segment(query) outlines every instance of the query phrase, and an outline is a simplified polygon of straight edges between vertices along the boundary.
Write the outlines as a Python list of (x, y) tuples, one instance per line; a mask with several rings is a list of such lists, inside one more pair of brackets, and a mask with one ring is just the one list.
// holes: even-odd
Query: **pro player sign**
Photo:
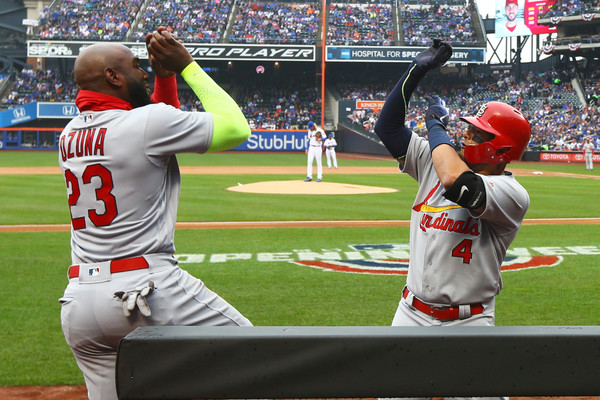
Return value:
[[(315, 61), (315, 46), (305, 45), (273, 45), (225, 44), (184, 43), (193, 58), (199, 60), (217, 60), (290, 61)], [(27, 42), (27, 57), (52, 58), (76, 58), (82, 50), (97, 42), (81, 41), (52, 41), (32, 40)], [(123, 42), (122, 44), (131, 49), (134, 54), (141, 59), (148, 59), (145, 43), (141, 42)]]

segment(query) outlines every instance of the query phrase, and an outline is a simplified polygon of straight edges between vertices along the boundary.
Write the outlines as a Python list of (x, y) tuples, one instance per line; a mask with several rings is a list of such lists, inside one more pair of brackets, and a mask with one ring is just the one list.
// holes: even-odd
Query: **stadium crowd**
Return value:
[(541, 18), (562, 17), (566, 17), (585, 14), (586, 13), (600, 12), (600, 3), (596, 0), (560, 0), (553, 4), (552, 6), (547, 12), (540, 16)]
[(294, 129), (305, 128), (309, 121), (321, 121), (321, 100), (318, 88), (307, 83), (289, 81), (283, 82), (254, 82), (237, 86), (233, 93), (234, 97), (249, 121), (251, 128), (256, 129)]
[(144, 40), (147, 32), (151, 32), (164, 25), (178, 39), (187, 42), (217, 43), (222, 38), (227, 24), (233, 1), (229, 0), (209, 0), (201, 2), (180, 0), (163, 1), (151, 0), (146, 0), (147, 5), (135, 30), (132, 35), (133, 39), (139, 41)]
[(125, 1), (109, 0), (62, 0), (53, 9), (46, 8), (40, 13), (39, 32), (40, 39), (85, 40), (122, 40), (127, 33), (144, 0), (129, 0)]
[(320, 24), (320, 9), (317, 3), (290, 3), (250, 1), (240, 3), (234, 18), (229, 39), (230, 43), (286, 44), (290, 43), (303, 44), (315, 44)]
[[(147, 33), (155, 30), (159, 26), (167, 26), (178, 39), (192, 43), (215, 43), (220, 42), (262, 44), (316, 44), (320, 38), (321, 22), (321, 3), (315, 0), (306, 0), (302, 2), (270, 1), (239, 1), (236, 6), (233, 0), (207, 0), (200, 3), (189, 0), (129, 0), (125, 1), (107, 0), (58, 0), (41, 12), (37, 30), (40, 39), (78, 40), (142, 41)], [(365, 3), (340, 0), (330, 4), (327, 13), (327, 43), (339, 45), (369, 45), (388, 46), (396, 44), (422, 45), (428, 43), (432, 34), (444, 34), (446, 39), (460, 45), (473, 45), (476, 41), (471, 31), (471, 10), (466, 0), (452, 0), (450, 5), (441, 5), (441, 1), (433, 0), (417, 5), (413, 2), (404, 1), (398, 6), (402, 16), (398, 26), (394, 11), (396, 4), (389, 0), (381, 0)], [(402, 32), (403, 40), (395, 38), (396, 32)], [(429, 22), (424, 24), (425, 15)]]
[(78, 89), (74, 82), (70, 79), (61, 76), (58, 70), (54, 69), (48, 69), (35, 71), (27, 68), (16, 74), (15, 81), (12, 88), (6, 96), (0, 100), (0, 110), (2, 110), (27, 103), (36, 101), (41, 102), (74, 102)]
[(403, 40), (405, 44), (419, 46), (426, 45), (431, 42), (431, 37), (440, 36), (445, 38), (454, 44), (463, 45), (472, 45), (477, 43), (477, 39), (473, 28), (470, 8), (465, 8), (463, 3), (463, 6), (456, 7), (445, 5), (421, 5), (419, 8), (406, 6), (401, 13), (403, 22), (402, 23)]
[(327, 40), (327, 44), (348, 45), (370, 45), (389, 46), (393, 43), (395, 30), (392, 15), (392, 6), (385, 4), (331, 3), (329, 9)]
[[(235, 78), (229, 79), (227, 83), (223, 85), (241, 107), (252, 129), (264, 129), (268, 130), (283, 129), (304, 129), (310, 120), (317, 121), (321, 120), (321, 100), (320, 91), (314, 83), (314, 79), (303, 79), (293, 80), (287, 79), (288, 72), (272, 72), (263, 75), (249, 72), (240, 72)], [(187, 86), (181, 85), (178, 91), (182, 110), (189, 111), (203, 111), (202, 104)]]

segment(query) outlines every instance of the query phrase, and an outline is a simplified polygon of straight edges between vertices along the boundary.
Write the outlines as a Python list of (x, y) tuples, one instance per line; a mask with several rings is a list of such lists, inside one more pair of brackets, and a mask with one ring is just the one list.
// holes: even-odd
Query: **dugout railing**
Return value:
[(143, 327), (135, 330), (121, 341), (118, 351), (116, 374), (117, 389), (120, 399), (276, 398), (341, 398), (475, 396), (591, 396), (600, 394), (600, 326), (530, 326), (526, 327)]

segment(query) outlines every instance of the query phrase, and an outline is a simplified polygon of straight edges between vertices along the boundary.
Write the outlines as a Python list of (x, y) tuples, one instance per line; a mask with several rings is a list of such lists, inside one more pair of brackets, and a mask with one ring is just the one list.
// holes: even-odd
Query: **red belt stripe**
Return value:
[[(418, 310), (439, 320), (452, 320), (460, 318), (460, 314), (459, 307), (453, 307), (453, 306), (441, 308), (429, 306), (413, 296), (412, 306)], [(483, 304), (470, 304), (471, 315), (481, 314), (483, 311)], [(409, 291), (406, 287), (403, 290), (403, 298), (407, 298)]]
[[(114, 260), (110, 261), (110, 272), (115, 273), (136, 270), (149, 268), (149, 265), (147, 261), (144, 257), (135, 257), (126, 259)], [(68, 279), (72, 278), (79, 277), (80, 265), (73, 265), (69, 267), (68, 274)]]

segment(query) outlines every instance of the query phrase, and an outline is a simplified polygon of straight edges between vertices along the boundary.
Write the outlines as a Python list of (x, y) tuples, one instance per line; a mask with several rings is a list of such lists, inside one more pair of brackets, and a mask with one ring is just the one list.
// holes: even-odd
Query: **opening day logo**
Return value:
[[(259, 263), (287, 262), (298, 265), (330, 271), (365, 274), (406, 275), (408, 271), (409, 249), (409, 244), (359, 244), (349, 245), (347, 249), (333, 248), (316, 250), (306, 249), (296, 249), (284, 252), (232, 253), (198, 254), (180, 254), (176, 256), (180, 263), (220, 263), (242, 261), (253, 261)], [(600, 246), (567, 246), (565, 247), (547, 247), (513, 248), (509, 249), (501, 267), (502, 272), (544, 267), (553, 267), (559, 265), (563, 260), (563, 256), (572, 255), (600, 255)]]

